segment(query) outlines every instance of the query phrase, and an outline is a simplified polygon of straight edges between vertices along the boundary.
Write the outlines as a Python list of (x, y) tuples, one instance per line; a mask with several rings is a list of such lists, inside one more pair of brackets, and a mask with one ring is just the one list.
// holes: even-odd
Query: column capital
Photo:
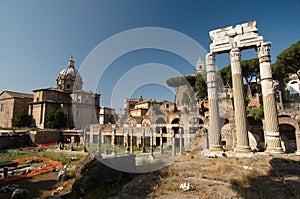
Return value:
[(230, 52), (230, 58), (231, 62), (236, 61), (240, 61), (241, 59), (241, 51), (237, 48), (232, 48), (232, 50)]
[(259, 59), (263, 58), (264, 57), (268, 57), (269, 59), (270, 55), (270, 50), (271, 42), (264, 42), (262, 43), (261, 44), (261, 45), (257, 47), (257, 50)]
[(215, 63), (215, 55), (212, 53), (207, 53), (205, 58), (206, 60), (206, 65), (214, 65)]

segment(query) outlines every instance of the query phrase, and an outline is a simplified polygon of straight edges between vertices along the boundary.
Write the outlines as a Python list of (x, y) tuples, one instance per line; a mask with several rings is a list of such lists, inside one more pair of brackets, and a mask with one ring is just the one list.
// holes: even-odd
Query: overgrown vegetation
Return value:
[(259, 108), (253, 107), (249, 109), (248, 112), (249, 115), (254, 116), (252, 117), (256, 120), (262, 120), (264, 117), (264, 112), (263, 108)]
[(52, 109), (48, 111), (45, 116), (45, 126), (46, 128), (55, 129), (59, 129), (63, 128), (67, 126), (67, 120), (65, 115), (63, 111), (59, 109)]
[(32, 121), (32, 117), (28, 115), (27, 111), (25, 110), (23, 110), (12, 119), (12, 127), (16, 127), (19, 128), (24, 127), (28, 127), (30, 126)]

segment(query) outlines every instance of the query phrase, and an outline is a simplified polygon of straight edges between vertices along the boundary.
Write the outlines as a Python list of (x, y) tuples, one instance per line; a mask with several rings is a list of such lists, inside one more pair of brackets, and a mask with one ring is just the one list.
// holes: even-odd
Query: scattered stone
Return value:
[(31, 196), (28, 190), (26, 189), (21, 189), (17, 188), (17, 190), (16, 188), (12, 194), (11, 199), (30, 199), (31, 197)]
[(242, 167), (246, 170), (253, 170), (253, 168), (248, 166), (244, 166)]
[(60, 183), (66, 181), (67, 173), (67, 167), (65, 164), (64, 167), (59, 171), (58, 176), (58, 182)]
[(7, 192), (13, 191), (18, 188), (20, 187), (16, 184), (8, 184), (10, 185), (3, 186), (0, 190), (0, 192), (6, 193)]
[(190, 191), (195, 190), (195, 187), (189, 183), (185, 182), (186, 183), (181, 184), (179, 188), (183, 190), (184, 191)]

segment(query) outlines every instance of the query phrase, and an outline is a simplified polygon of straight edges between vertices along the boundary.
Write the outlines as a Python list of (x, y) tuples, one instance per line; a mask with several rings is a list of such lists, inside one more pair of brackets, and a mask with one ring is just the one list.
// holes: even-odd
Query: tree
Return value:
[[(169, 78), (166, 82), (168, 86), (172, 87), (177, 88), (180, 86), (187, 86), (187, 89), (189, 89), (182, 94), (184, 94), (183, 98), (184, 97), (185, 104), (188, 102), (187, 98), (189, 98), (189, 103), (190, 105), (193, 101), (194, 103), (194, 93), (196, 93), (196, 98), (197, 96), (198, 100), (205, 99), (203, 98), (207, 97), (207, 87), (203, 74), (195, 74), (197, 75), (193, 75), (183, 76), (173, 77)], [(191, 89), (192, 87), (192, 91)]]
[(273, 72), (275, 73), (275, 77), (279, 79), (283, 77), (287, 78), (290, 74), (296, 74), (300, 80), (300, 71), (299, 73), (300, 65), (300, 40), (281, 52), (276, 58), (276, 62), (272, 65)]
[(200, 100), (201, 100), (207, 97), (207, 85), (203, 76), (204, 75), (198, 74), (196, 74), (195, 79), (195, 83), (194, 90), (199, 101)]
[(230, 87), (232, 87), (232, 76), (231, 69), (231, 65), (227, 65), (229, 66), (226, 66), (219, 70), (218, 72), (221, 77), (226, 85)]
[[(252, 96), (252, 92), (250, 86), (250, 84), (255, 77), (256, 79), (259, 73), (259, 63), (258, 58), (254, 58), (247, 60), (243, 60), (241, 61), (242, 75), (243, 79), (246, 83), (248, 88), (248, 93), (250, 97)], [(219, 73), (223, 80), (228, 86), (232, 87), (232, 78), (231, 65), (229, 65), (219, 70)]]
[(300, 40), (281, 52), (276, 58), (276, 62), (272, 64), (272, 67), (273, 79), (278, 80), (279, 84), (278, 85), (278, 89), (284, 100), (288, 100), (288, 95), (285, 90), (285, 86), (286, 82), (285, 82), (289, 77), (292, 74), (296, 74), (300, 80)]
[(26, 110), (23, 110), (12, 119), (12, 127), (19, 127), (17, 128), (25, 127), (29, 127), (32, 121), (32, 120), (31, 116), (29, 116)]
[(45, 127), (47, 128), (54, 129), (58, 129), (66, 127), (67, 120), (63, 111), (59, 109), (52, 109), (48, 111), (45, 116)]
[(258, 108), (254, 107), (249, 110), (249, 115), (254, 116), (252, 117), (256, 120), (262, 120), (264, 117), (264, 112), (263, 108)]

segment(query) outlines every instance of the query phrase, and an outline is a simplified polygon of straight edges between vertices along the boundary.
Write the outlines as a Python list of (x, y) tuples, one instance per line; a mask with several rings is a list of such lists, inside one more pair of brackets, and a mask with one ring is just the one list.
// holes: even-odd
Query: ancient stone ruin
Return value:
[[(263, 37), (258, 34), (258, 30), (256, 27), (256, 20), (248, 23), (243, 24), (210, 31), (209, 34), (212, 41), (209, 52), (206, 57), (208, 94), (209, 106), (209, 131), (208, 135), (209, 149), (213, 151), (219, 151), (223, 150), (221, 142), (221, 128), (219, 112), (218, 87), (215, 60), (215, 55), (226, 53), (230, 54), (232, 77), (234, 105), (235, 107), (234, 116), (236, 132), (236, 143), (234, 147), (234, 151), (239, 152), (250, 152), (246, 113), (245, 101), (243, 93), (243, 84), (241, 64), (241, 51), (247, 49), (255, 49), (258, 53), (263, 100), (265, 125), (264, 130), (265, 134), (266, 152), (275, 153), (283, 153), (279, 129), (279, 125), (273, 86), (270, 56), (270, 50), (271, 42), (263, 42)], [(299, 135), (297, 133), (296, 138), (297, 150), (300, 150)]]

